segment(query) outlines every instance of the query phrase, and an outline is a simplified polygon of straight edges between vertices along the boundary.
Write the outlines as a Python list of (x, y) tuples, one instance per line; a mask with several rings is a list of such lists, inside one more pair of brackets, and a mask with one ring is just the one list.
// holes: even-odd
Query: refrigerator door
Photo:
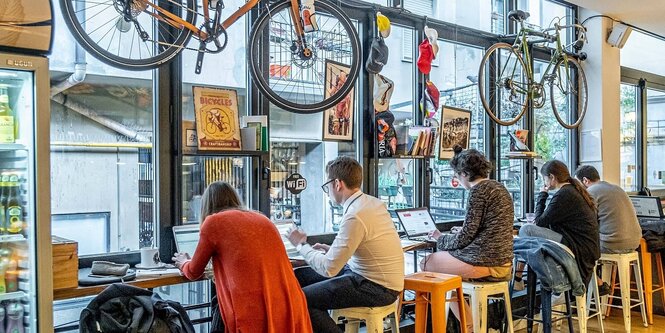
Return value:
[(48, 67), (47, 58), (0, 53), (0, 322), (4, 322), (5, 328), (13, 328), (12, 332), (52, 332), (52, 279), (50, 227), (49, 129), (50, 117), (49, 108)]

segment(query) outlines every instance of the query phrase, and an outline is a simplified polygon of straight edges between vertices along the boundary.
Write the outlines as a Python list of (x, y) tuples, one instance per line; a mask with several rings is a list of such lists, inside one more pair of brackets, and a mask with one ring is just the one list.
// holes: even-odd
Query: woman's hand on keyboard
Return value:
[(436, 240), (440, 239), (439, 238), (442, 234), (439, 230), (435, 230), (433, 231), (432, 231), (428, 234), (429, 238)]

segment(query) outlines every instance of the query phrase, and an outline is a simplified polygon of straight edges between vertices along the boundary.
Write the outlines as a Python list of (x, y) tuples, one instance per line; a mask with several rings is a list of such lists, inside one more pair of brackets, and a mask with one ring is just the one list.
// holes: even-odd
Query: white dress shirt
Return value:
[(343, 207), (344, 214), (340, 225), (340, 229), (333, 242), (328, 252), (324, 254), (308, 245), (301, 246), (300, 253), (308, 264), (318, 273), (324, 276), (332, 277), (338, 274), (347, 262), (352, 271), (368, 279), (389, 289), (399, 291), (403, 290), (404, 270), (404, 256), (398, 234), (384, 202), (376, 198), (358, 191), (345, 201)]

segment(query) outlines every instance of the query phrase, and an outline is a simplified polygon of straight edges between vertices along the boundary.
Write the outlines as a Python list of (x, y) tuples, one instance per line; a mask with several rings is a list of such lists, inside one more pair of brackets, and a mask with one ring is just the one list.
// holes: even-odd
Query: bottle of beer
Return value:
[(4, 172), (0, 174), (0, 235), (6, 234), (6, 206), (8, 190), (7, 186), (8, 176)]
[(10, 174), (7, 186), (9, 190), (7, 200), (5, 218), (6, 218), (5, 227), (8, 234), (16, 234), (21, 233), (23, 226), (23, 208), (21, 204), (22, 203), (19, 186), (20, 186), (19, 178), (17, 174)]
[(0, 84), (0, 143), (14, 143), (16, 138), (16, 134), (15, 119), (14, 114), (9, 105), (9, 100), (8, 89), (6, 85)]

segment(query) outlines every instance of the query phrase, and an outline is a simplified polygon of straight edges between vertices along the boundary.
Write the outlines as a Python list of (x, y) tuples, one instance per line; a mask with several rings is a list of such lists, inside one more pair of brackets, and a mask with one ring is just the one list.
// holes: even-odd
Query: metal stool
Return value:
[(446, 317), (447, 313), (446, 300), (446, 296), (447, 292), (457, 291), (458, 297), (457, 301), (460, 309), (460, 329), (462, 333), (466, 333), (466, 321), (464, 305), (460, 300), (463, 296), (462, 284), (462, 280), (460, 276), (431, 272), (422, 271), (405, 276), (404, 290), (413, 290), (416, 292), (415, 301), (415, 333), (426, 333), (427, 311), (427, 305), (431, 303), (432, 313), (432, 333), (446, 333)]
[(487, 332), (488, 328), (487, 310), (488, 306), (488, 299), (493, 295), (501, 294), (504, 300), (507, 323), (507, 332), (512, 333), (514, 332), (512, 317), (511, 300), (508, 281), (502, 281), (500, 282), (463, 282), (462, 286), (464, 293), (470, 296), (470, 305), (472, 310), (473, 324), (474, 332), (481, 333)]
[(398, 300), (389, 305), (381, 307), (360, 307), (337, 309), (332, 310), (331, 316), (334, 320), (338, 320), (339, 317), (344, 317), (348, 322), (345, 323), (345, 333), (358, 333), (360, 321), (365, 321), (367, 333), (384, 333), (383, 321), (387, 316), (391, 322), (391, 333), (399, 333), (399, 325), (398, 306), (401, 300)]
[[(648, 326), (645, 307), (640, 264), (637, 251), (624, 254), (610, 254), (602, 253), (599, 262), (602, 263), (607, 263), (617, 267), (622, 302), (622, 306), (624, 321), (625, 332), (631, 332), (631, 315), (630, 310), (634, 307), (639, 306), (641, 310), (643, 324), (646, 328)], [(631, 299), (630, 276), (631, 266), (633, 269), (637, 286), (638, 300)], [(604, 298), (603, 305), (608, 311), (610, 307), (620, 307), (611, 304), (610, 299), (619, 298), (613, 295), (615, 283), (612, 280), (612, 293)], [(610, 267), (604, 264), (602, 272), (602, 277), (604, 281), (610, 280)], [(631, 304), (634, 300), (635, 304)]]

